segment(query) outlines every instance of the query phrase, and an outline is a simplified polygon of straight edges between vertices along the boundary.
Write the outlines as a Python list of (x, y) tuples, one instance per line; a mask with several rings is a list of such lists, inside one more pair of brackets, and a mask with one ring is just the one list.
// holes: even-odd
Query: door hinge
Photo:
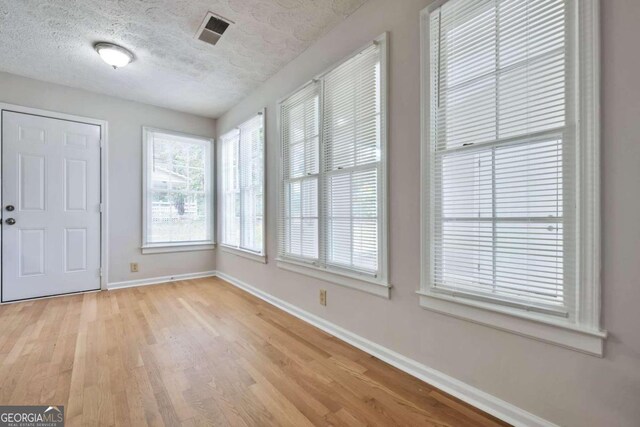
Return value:
[(103, 273), (102, 269), (98, 269), (98, 275), (99, 277), (103, 277)]
[(101, 214), (103, 211), (103, 203), (99, 203), (98, 208), (98, 210)]

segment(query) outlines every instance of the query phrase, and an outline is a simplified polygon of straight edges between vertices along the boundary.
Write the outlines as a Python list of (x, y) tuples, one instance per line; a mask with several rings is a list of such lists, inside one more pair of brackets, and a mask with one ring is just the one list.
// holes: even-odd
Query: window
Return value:
[[(580, 128), (598, 122), (594, 100), (597, 93), (593, 70), (587, 70), (588, 58), (596, 48), (593, 24), (585, 16), (594, 13), (592, 0), (578, 3), (574, 0), (484, 0), (478, 1), (450, 0), (423, 14), (424, 49), (423, 66), (426, 90), (423, 96), (425, 146), (423, 164), (423, 227), (424, 233), (422, 305), (468, 317), (472, 315), (441, 301), (459, 303), (577, 329), (600, 338), (597, 304), (598, 280), (584, 280), (583, 263), (598, 262), (595, 247), (583, 253), (578, 249), (597, 233), (589, 218), (597, 218), (597, 191), (593, 186), (598, 173), (590, 160), (597, 150), (597, 138)], [(601, 352), (601, 343), (597, 341), (585, 351)], [(488, 324), (486, 313), (475, 316)], [(591, 259), (580, 257), (592, 252)]]
[(221, 137), (221, 174), (222, 178), (221, 187), (222, 191), (220, 199), (222, 220), (221, 245), (253, 254), (263, 256), (264, 252), (264, 114), (262, 112)]
[(327, 279), (326, 273), (333, 273), (330, 281), (388, 296), (386, 268), (386, 122), (385, 118), (386, 56), (386, 36), (382, 36), (366, 48), (328, 72), (318, 77), (280, 103), (280, 119), (282, 146), (282, 181), (280, 207), (279, 256), (284, 268), (295, 269), (293, 265), (305, 267), (300, 271)]
[(213, 205), (212, 140), (196, 136), (187, 135), (169, 131), (144, 128), (143, 155), (143, 168), (144, 172), (143, 187), (143, 253), (167, 252), (213, 248)]

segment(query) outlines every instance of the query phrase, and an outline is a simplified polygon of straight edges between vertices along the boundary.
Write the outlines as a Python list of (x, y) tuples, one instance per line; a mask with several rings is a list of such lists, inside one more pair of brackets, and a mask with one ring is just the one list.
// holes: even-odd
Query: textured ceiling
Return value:
[[(362, 5), (367, 0), (0, 0), (0, 70), (11, 73), (215, 118), (230, 108), (300, 53), (315, 40)], [(194, 35), (208, 10), (235, 21), (215, 47), (194, 39)], [(133, 51), (137, 59), (124, 69), (113, 70), (99, 58), (91, 46), (100, 40), (119, 44)]]

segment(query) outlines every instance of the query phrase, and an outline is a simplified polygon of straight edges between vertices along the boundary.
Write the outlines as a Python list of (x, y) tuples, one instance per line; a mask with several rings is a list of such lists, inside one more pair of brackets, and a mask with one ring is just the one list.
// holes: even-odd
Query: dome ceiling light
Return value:
[(96, 51), (104, 61), (115, 69), (123, 67), (133, 61), (134, 57), (133, 53), (122, 47), (111, 43), (101, 42), (94, 45)]

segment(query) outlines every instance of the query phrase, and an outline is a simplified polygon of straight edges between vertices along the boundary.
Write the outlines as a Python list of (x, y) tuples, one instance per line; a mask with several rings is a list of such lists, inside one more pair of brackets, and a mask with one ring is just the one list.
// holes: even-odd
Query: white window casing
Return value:
[(600, 329), (599, 132), (599, 44), (597, 0), (531, 0), (515, 2), (506, 0), (439, 1), (421, 12), (422, 93), (422, 242), (420, 303), (425, 308), (589, 353), (602, 355), (605, 332)]
[(221, 231), (220, 244), (221, 250), (266, 263), (264, 233), (265, 227), (264, 192), (265, 186), (265, 111), (263, 110), (220, 138), (221, 150), (221, 193), (219, 199), (221, 210)]
[(213, 139), (172, 131), (143, 127), (143, 217), (142, 254), (204, 250), (214, 249), (214, 226)]
[(389, 288), (387, 267), (387, 137), (386, 122), (387, 38), (384, 34), (328, 71), (316, 77), (279, 103), (279, 128), (281, 140), (281, 177), (278, 226), (278, 265), (282, 268), (389, 298)]

